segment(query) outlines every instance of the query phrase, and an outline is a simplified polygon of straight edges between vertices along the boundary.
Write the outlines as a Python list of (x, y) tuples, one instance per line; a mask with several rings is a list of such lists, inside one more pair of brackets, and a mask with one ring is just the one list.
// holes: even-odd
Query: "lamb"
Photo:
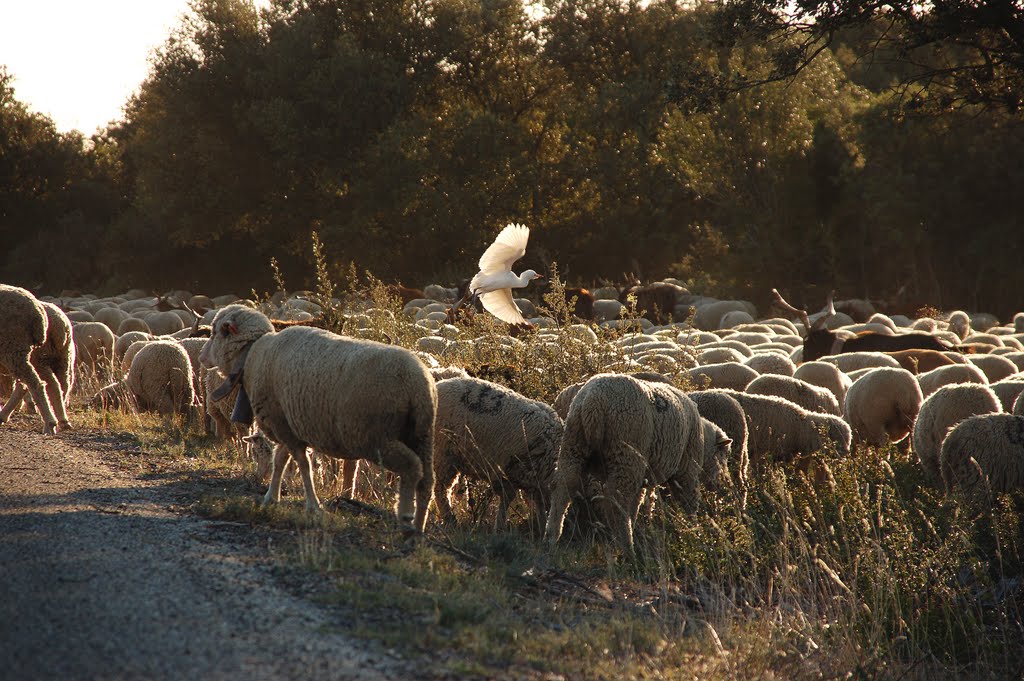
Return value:
[[(56, 434), (58, 422), (47, 395), (47, 385), (56, 387), (56, 376), (44, 370), (44, 379), (38, 373), (31, 360), (34, 350), (47, 340), (48, 314), (42, 304), (27, 290), (17, 287), (0, 284), (0, 314), (5, 322), (0, 327), (0, 367), (26, 387), (34, 402), (43, 424), (43, 431), (47, 434)], [(6, 422), (16, 406), (12, 398), (0, 411), (0, 425)], [(51, 387), (51, 393), (57, 392)]]
[(977, 384), (953, 384), (942, 387), (927, 398), (923, 403), (914, 425), (912, 439), (914, 451), (923, 467), (935, 482), (941, 482), (940, 465), (939, 457), (943, 441), (950, 429), (969, 417), (982, 414), (998, 413), (1002, 411), (998, 398), (988, 386)]
[(796, 378), (779, 375), (761, 375), (747, 386), (746, 392), (752, 394), (773, 395), (785, 398), (809, 411), (839, 416), (843, 413), (835, 396), (829, 389), (816, 386)]
[(989, 384), (988, 379), (980, 369), (971, 364), (959, 364), (937, 368), (922, 374), (917, 377), (923, 396), (927, 397), (942, 386), (957, 383), (972, 383)]
[(709, 392), (724, 394), (734, 398), (740, 405), (747, 421), (748, 437), (747, 445), (751, 468), (760, 469), (771, 459), (789, 463), (797, 460), (802, 456), (817, 452), (831, 445), (842, 456), (848, 456), (851, 446), (851, 428), (843, 419), (833, 415), (810, 412), (784, 398), (766, 395), (756, 395), (730, 390), (714, 390)]
[(507, 526), (507, 510), (519, 490), (523, 490), (531, 506), (532, 520), (539, 529), (548, 512), (550, 484), (563, 431), (562, 421), (551, 406), (527, 398), (499, 384), (468, 377), (443, 380), (437, 383), (437, 412), (434, 430), (434, 498), (442, 521), (450, 521), (455, 517), (449, 502), (449, 492), (458, 474), (489, 482), (499, 496), (500, 503), (495, 523), (497, 530)]
[(565, 515), (572, 495), (580, 489), (586, 474), (604, 490), (597, 502), (598, 509), (624, 551), (633, 553), (633, 527), (640, 505), (643, 488), (667, 484), (673, 487), (673, 500), (689, 512), (697, 507), (699, 480), (705, 454), (704, 427), (695, 404), (681, 391), (667, 384), (651, 383), (620, 374), (597, 374), (582, 387), (570, 407), (552, 484), (551, 505), (545, 532), (546, 540), (554, 545), (560, 538)]
[(742, 408), (737, 400), (724, 393), (713, 391), (694, 391), (687, 394), (697, 407), (701, 417), (717, 425), (732, 442), (730, 453), (730, 474), (733, 485), (740, 495), (741, 506), (745, 506), (746, 490), (749, 464), (748, 449), (748, 431), (746, 419)]
[(331, 457), (346, 459), (370, 459), (397, 474), (400, 480), (397, 509), (399, 521), (423, 531), (433, 490), (433, 431), (437, 402), (435, 382), (416, 355), (406, 349), (365, 340), (345, 338), (315, 327), (294, 326), (275, 333), (269, 319), (259, 312), (238, 304), (220, 309), (213, 321), (213, 332), (199, 357), (206, 368), (216, 367), (230, 376), (229, 384), (243, 382), (236, 410), (243, 413), (248, 401), (259, 427), (275, 444), (274, 469), (264, 503), (278, 502), (281, 494), (281, 476), (290, 455), (297, 463), (303, 480), (307, 510), (319, 509), (307, 446)]
[(970, 417), (954, 427), (943, 442), (940, 455), (940, 463), (943, 482), (947, 492), (952, 492), (955, 487), (960, 487), (970, 503), (977, 507), (983, 507), (993, 493), (1007, 492), (1024, 488), (1024, 417), (1010, 414), (988, 414)]
[(813, 385), (829, 389), (835, 397), (841, 410), (845, 404), (846, 394), (852, 382), (837, 366), (831, 363), (818, 361), (812, 361), (801, 364), (794, 373), (794, 378), (802, 380)]
[(881, 447), (891, 442), (900, 443), (909, 435), (924, 399), (920, 386), (914, 375), (902, 368), (883, 368), (875, 369), (855, 381), (846, 395), (844, 414), (853, 431), (854, 441)]
[[(75, 347), (72, 337), (72, 323), (65, 313), (57, 306), (48, 302), (41, 302), (47, 317), (46, 341), (31, 352), (31, 362), (43, 381), (49, 402), (55, 413), (59, 428), (64, 429), (71, 429), (66, 411), (75, 377)], [(4, 407), (3, 411), (8, 414), (16, 410), (21, 404), (26, 392), (26, 387), (20, 380), (15, 385), (9, 401)], [(0, 424), (5, 419), (0, 418)]]
[(191, 416), (196, 400), (192, 369), (187, 353), (181, 345), (173, 341), (148, 341), (138, 352), (133, 359), (123, 384), (116, 383), (103, 389), (97, 396), (98, 401), (117, 401), (118, 392), (125, 387), (129, 389), (141, 409), (152, 409), (163, 415), (178, 413)]

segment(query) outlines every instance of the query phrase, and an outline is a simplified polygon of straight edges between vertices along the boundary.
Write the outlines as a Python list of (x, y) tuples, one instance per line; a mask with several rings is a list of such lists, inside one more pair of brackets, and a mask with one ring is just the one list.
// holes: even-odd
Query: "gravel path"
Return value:
[(0, 679), (145, 679), (149, 680), (218, 679), (340, 679), (369, 680), (413, 677), (406, 663), (342, 633), (350, 615), (310, 601), (302, 586), (284, 577), (268, 552), (267, 538), (245, 526), (207, 521), (181, 512), (182, 488), (155, 473), (144, 475), (113, 463), (118, 446), (96, 435), (73, 433), (51, 437), (5, 426), (0, 436)]

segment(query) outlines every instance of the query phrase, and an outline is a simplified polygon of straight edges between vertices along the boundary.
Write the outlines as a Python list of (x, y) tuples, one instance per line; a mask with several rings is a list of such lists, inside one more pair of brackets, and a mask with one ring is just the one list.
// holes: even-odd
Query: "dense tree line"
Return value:
[[(185, 287), (214, 293), (270, 287), (269, 259), (276, 256), (292, 286), (309, 284), (310, 232), (317, 231), (339, 273), (352, 261), (387, 280), (452, 282), (471, 274), (483, 246), (510, 220), (535, 228), (525, 266), (541, 269), (556, 260), (574, 283), (676, 275), (707, 294), (766, 301), (768, 288), (778, 285), (813, 307), (834, 287), (842, 297), (867, 296), (912, 309), (921, 304), (1014, 312), (1024, 280), (1018, 264), (1024, 238), (1014, 194), (1024, 183), (1024, 133), (1019, 110), (991, 78), (976, 88), (991, 97), (949, 95), (957, 76), (920, 78), (919, 55), (869, 38), (893, 35), (892, 18), (841, 5), (859, 20), (836, 24), (821, 49), (786, 24), (740, 2), (724, 5), (612, 0), (548, 0), (525, 7), (517, 0), (276, 0), (265, 12), (239, 0), (194, 0), (193, 13), (154, 56), (150, 72), (120, 121), (93, 139), (62, 133), (18, 102), (7, 75), (0, 71), (0, 234), (0, 278), (43, 290)], [(932, 33), (945, 64), (976, 66), (978, 51), (958, 46), (953, 35)]]

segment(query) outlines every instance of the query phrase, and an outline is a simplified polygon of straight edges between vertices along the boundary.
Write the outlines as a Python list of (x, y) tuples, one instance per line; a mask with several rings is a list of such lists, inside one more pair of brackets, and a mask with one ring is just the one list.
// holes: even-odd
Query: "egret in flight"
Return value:
[(478, 297), (486, 310), (499, 319), (510, 324), (528, 324), (513, 300), (511, 289), (525, 288), (530, 282), (543, 277), (530, 268), (517, 275), (511, 271), (512, 265), (525, 255), (527, 242), (529, 237), (529, 227), (517, 224), (509, 224), (501, 232), (480, 258), (479, 263), (480, 270), (473, 278), (468, 289), (474, 298)]

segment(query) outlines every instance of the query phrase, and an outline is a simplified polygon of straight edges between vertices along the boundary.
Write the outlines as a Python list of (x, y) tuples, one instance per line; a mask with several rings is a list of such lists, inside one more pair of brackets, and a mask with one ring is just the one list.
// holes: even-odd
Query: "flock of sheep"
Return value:
[[(93, 405), (105, 407), (132, 401), (138, 408), (205, 416), (219, 435), (266, 455), (261, 463), (271, 479), (264, 503), (279, 501), (283, 474), (290, 460), (296, 462), (309, 510), (321, 507), (314, 480), (314, 453), (346, 461), (344, 490), (355, 490), (356, 462), (364, 459), (396, 474), (398, 487), (397, 514), (403, 525), (423, 530), (433, 500), (442, 522), (454, 519), (450, 498), (457, 477), (485, 481), (499, 498), (496, 525), (506, 525), (509, 506), (523, 493), (533, 526), (552, 542), (558, 541), (571, 504), (592, 506), (624, 551), (632, 551), (634, 527), (658, 490), (667, 502), (690, 512), (699, 506), (702, 488), (732, 489), (743, 500), (749, 479), (773, 461), (808, 471), (824, 449), (842, 457), (862, 445), (910, 447), (934, 484), (975, 504), (1024, 485), (1024, 312), (1003, 326), (989, 315), (950, 314), (943, 319), (890, 317), (873, 311), (866, 301), (845, 301), (811, 316), (778, 300), (798, 319), (761, 318), (750, 303), (700, 298), (670, 280), (656, 285), (661, 309), (609, 342), (616, 352), (599, 373), (563, 389), (550, 406), (452, 365), (479, 350), (480, 340), (449, 320), (455, 290), (432, 285), (402, 309), (418, 336), (413, 350), (361, 338), (371, 334), (370, 311), (348, 313), (352, 337), (339, 336), (314, 326), (323, 311), (307, 294), (279, 295), (259, 306), (228, 296), (211, 299), (181, 291), (157, 299), (137, 290), (111, 299), (86, 296), (38, 299), (24, 289), (0, 284), (0, 374), (0, 395), (9, 395), (0, 413), (1, 425), (29, 394), (47, 433), (70, 427), (66, 410), (76, 371), (112, 374), (117, 380), (95, 393)], [(598, 345), (600, 328), (624, 326), (619, 290), (587, 291), (594, 320), (559, 328), (524, 299), (515, 302), (535, 326), (531, 347), (519, 338), (501, 337), (504, 347), (587, 353)], [(907, 347), (884, 352), (855, 350), (874, 337)], [(818, 357), (810, 342), (826, 331), (829, 354)], [(667, 308), (684, 323), (661, 319)]]

